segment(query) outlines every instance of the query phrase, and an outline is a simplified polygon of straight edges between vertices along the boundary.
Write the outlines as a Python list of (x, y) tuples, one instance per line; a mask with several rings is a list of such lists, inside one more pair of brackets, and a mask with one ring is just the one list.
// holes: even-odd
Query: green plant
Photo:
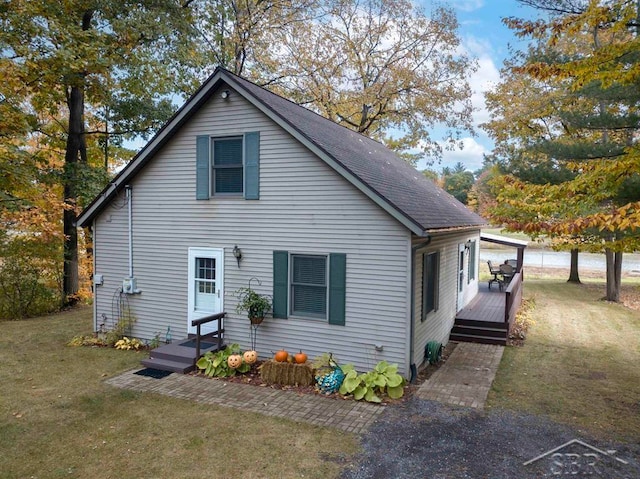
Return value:
[(396, 364), (389, 364), (385, 361), (380, 361), (373, 370), (366, 373), (359, 374), (352, 366), (348, 364), (342, 367), (345, 374), (344, 380), (340, 388), (339, 392), (344, 395), (352, 394), (355, 400), (364, 400), (371, 402), (380, 403), (381, 399), (379, 395), (386, 395), (393, 399), (397, 399), (403, 396), (404, 392), (403, 388), (405, 381), (403, 377), (397, 373), (398, 367)]
[(115, 347), (116, 343), (125, 337), (131, 335), (132, 327), (136, 320), (135, 316), (129, 315), (125, 315), (120, 317), (112, 329), (105, 332), (105, 343), (110, 347)]
[(149, 348), (152, 349), (158, 348), (160, 344), (160, 333), (158, 332), (157, 331), (153, 338), (149, 343)]
[(67, 344), (67, 346), (75, 347), (84, 346), (97, 346), (104, 347), (108, 346), (104, 340), (94, 334), (90, 335), (82, 335), (74, 336)]
[(196, 366), (203, 371), (206, 376), (215, 377), (228, 377), (233, 376), (237, 373), (246, 373), (251, 369), (251, 365), (245, 362), (244, 362), (236, 369), (231, 368), (228, 363), (228, 358), (233, 355), (237, 355), (241, 352), (238, 344), (233, 344), (224, 349), (214, 353), (210, 351), (206, 353), (197, 361)]
[(131, 339), (127, 337), (123, 337), (123, 338), (117, 341), (114, 346), (116, 349), (125, 350), (140, 350), (144, 348), (144, 344), (140, 340), (135, 338)]
[(236, 312), (239, 314), (245, 312), (250, 320), (262, 319), (271, 310), (272, 306), (271, 296), (266, 295), (262, 295), (258, 293), (250, 287), (240, 288), (233, 294), (238, 298), (238, 303), (236, 307)]

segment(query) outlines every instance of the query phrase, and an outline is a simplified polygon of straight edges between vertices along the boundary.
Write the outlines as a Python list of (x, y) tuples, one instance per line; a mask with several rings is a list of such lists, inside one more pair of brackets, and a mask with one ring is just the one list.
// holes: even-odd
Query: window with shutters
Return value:
[(439, 288), (438, 284), (439, 280), (439, 252), (435, 252), (425, 253), (423, 256), (423, 275), (422, 322), (426, 319), (427, 315), (431, 312), (437, 311), (438, 305), (438, 292)]
[(327, 319), (328, 278), (327, 257), (322, 255), (307, 255), (291, 254), (291, 261), (290, 284), (290, 306), (291, 314), (294, 315)]
[(243, 194), (243, 137), (229, 138), (213, 139), (212, 141), (211, 168), (212, 166), (211, 190), (214, 195), (235, 194)]

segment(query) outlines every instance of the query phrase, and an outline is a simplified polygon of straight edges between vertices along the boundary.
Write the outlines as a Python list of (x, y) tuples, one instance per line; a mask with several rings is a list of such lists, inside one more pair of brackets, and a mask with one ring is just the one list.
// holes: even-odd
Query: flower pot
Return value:
[(251, 317), (250, 320), (251, 324), (254, 325), (258, 325), (262, 323), (264, 319), (264, 316), (260, 316), (262, 317)]

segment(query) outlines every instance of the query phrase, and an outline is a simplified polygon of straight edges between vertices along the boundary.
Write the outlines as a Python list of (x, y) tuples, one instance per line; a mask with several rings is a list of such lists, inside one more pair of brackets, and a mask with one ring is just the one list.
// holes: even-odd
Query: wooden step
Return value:
[(154, 358), (151, 358), (140, 361), (145, 367), (159, 370), (164, 371), (169, 371), (178, 373), (185, 374), (194, 370), (196, 366), (194, 362), (187, 363), (182, 361), (174, 361), (163, 359)]
[[(196, 349), (193, 345), (194, 338), (187, 338), (170, 344), (166, 344), (150, 351), (149, 358), (141, 361), (142, 364), (147, 367), (160, 370), (184, 373), (195, 370), (195, 365), (199, 357), (196, 357)], [(226, 347), (223, 343), (219, 349), (217, 339), (214, 340), (208, 339), (200, 342), (200, 354), (201, 356), (208, 352), (215, 352)], [(184, 344), (192, 344), (190, 347)]]
[(491, 337), (502, 338), (506, 338), (508, 335), (508, 331), (504, 328), (492, 328), (477, 326), (464, 326), (454, 325), (451, 331), (452, 334), (458, 334), (475, 335)]
[(507, 339), (506, 337), (502, 338), (472, 334), (459, 334), (451, 333), (449, 338), (451, 341), (480, 343), (487, 344), (506, 345)]
[(463, 319), (456, 317), (454, 324), (458, 326), (485, 327), (486, 328), (508, 330), (508, 324), (505, 322), (499, 322), (485, 321), (473, 319)]

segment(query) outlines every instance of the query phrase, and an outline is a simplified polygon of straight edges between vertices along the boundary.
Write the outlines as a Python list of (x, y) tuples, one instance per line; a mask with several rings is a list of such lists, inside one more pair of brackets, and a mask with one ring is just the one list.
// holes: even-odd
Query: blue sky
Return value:
[[(479, 70), (471, 77), (471, 85), (474, 92), (472, 99), (475, 109), (474, 124), (478, 125), (489, 119), (485, 109), (483, 92), (499, 81), (499, 72), (504, 60), (510, 56), (509, 45), (518, 49), (526, 47), (526, 42), (514, 37), (513, 32), (502, 23), (501, 19), (507, 17), (536, 18), (539, 12), (522, 5), (514, 0), (450, 0), (443, 3), (452, 7), (456, 13), (459, 24), (459, 34), (463, 47), (468, 53), (477, 58)], [(483, 154), (492, 151), (493, 143), (481, 129), (476, 127), (476, 137), (469, 136), (463, 139), (464, 149), (454, 151), (445, 151), (442, 163), (431, 167), (439, 171), (443, 166), (451, 166), (460, 161), (469, 171), (475, 171), (482, 166)], [(422, 0), (428, 10), (431, 4), (430, 0)], [(419, 162), (418, 169), (426, 168), (426, 162)], [(433, 133), (434, 138), (438, 137), (437, 131)]]

